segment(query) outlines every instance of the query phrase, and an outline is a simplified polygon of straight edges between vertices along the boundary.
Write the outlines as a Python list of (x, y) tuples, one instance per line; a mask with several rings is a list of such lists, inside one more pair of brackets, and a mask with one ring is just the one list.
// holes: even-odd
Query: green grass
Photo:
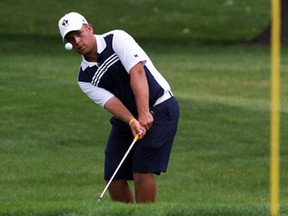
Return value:
[[(5, 38), (6, 44), (3, 48), (8, 51), (1, 55), (1, 97), (0, 152), (1, 156), (0, 189), (0, 214), (7, 215), (106, 215), (112, 214), (118, 215), (269, 215), (269, 85), (270, 81), (269, 48), (243, 45), (209, 46), (192, 45), (188, 47), (174, 45), (166, 49), (160, 44), (143, 43), (157, 66), (169, 81), (180, 104), (181, 110), (180, 124), (172, 155), (168, 173), (157, 178), (159, 190), (157, 204), (151, 206), (112, 204), (107, 193), (100, 204), (95, 203), (104, 186), (103, 177), (103, 153), (109, 129), (108, 119), (110, 115), (92, 102), (81, 92), (76, 82), (77, 69), (80, 59), (76, 54), (66, 52), (54, 37), (23, 37), (15, 42), (13, 37)], [(287, 108), (287, 75), (283, 73), (282, 80), (283, 86), (282, 91), (281, 176), (281, 209), (283, 213), (287, 212), (287, 158)], [(45, 53), (30, 44), (35, 40), (44, 46)], [(22, 48), (17, 52), (8, 48), (22, 43)], [(283, 71), (287, 70), (287, 58), (283, 58), (282, 66)], [(282, 56), (287, 57), (287, 51)]]
[[(266, 46), (252, 46), (248, 44), (240, 43), (252, 37), (254, 30), (264, 28), (268, 15), (268, 3), (259, 5), (259, 1), (235, 1), (232, 6), (225, 1), (209, 1), (209, 8), (207, 1), (195, 1), (191, 4), (183, 0), (178, 2), (170, 1), (162, 6), (160, 1), (145, 1), (127, 0), (124, 5), (117, 1), (111, 1), (117, 8), (112, 16), (99, 22), (97, 18), (102, 17), (107, 13), (105, 1), (97, 1), (98, 7), (92, 7), (94, 1), (86, 1), (82, 5), (76, 1), (58, 2), (22, 1), (14, 0), (0, 2), (0, 33), (1, 47), (0, 60), (0, 88), (1, 92), (0, 111), (0, 215), (127, 215), (222, 215), (256, 215), (269, 215), (270, 111), (270, 48)], [(157, 67), (169, 81), (180, 104), (181, 114), (178, 133), (175, 141), (167, 174), (157, 177), (158, 191), (157, 203), (152, 205), (128, 205), (111, 202), (107, 193), (98, 205), (97, 198), (104, 188), (103, 173), (104, 149), (110, 126), (108, 120), (111, 115), (96, 105), (82, 93), (77, 85), (76, 79), (80, 58), (74, 53), (66, 52), (57, 31), (57, 23), (59, 15), (72, 8), (87, 9), (87, 13), (99, 26), (99, 32), (114, 28), (124, 28), (137, 37)], [(288, 166), (287, 142), (288, 102), (287, 74), (288, 68), (287, 47), (283, 47), (281, 67), (282, 71), (281, 144), (281, 174), (280, 189), (281, 215), (288, 215), (288, 191), (287, 186)], [(187, 25), (191, 32), (184, 34), (178, 31)], [(139, 14), (139, 26), (132, 20)], [(149, 25), (149, 30), (144, 31), (145, 20)], [(242, 32), (235, 27), (242, 23)], [(207, 19), (194, 18), (203, 14)], [(12, 8), (17, 16), (10, 16)], [(154, 8), (154, 12), (148, 13), (148, 8)], [(143, 10), (131, 10), (139, 7)], [(99, 16), (93, 16), (94, 10)], [(146, 18), (145, 11), (150, 15)]]

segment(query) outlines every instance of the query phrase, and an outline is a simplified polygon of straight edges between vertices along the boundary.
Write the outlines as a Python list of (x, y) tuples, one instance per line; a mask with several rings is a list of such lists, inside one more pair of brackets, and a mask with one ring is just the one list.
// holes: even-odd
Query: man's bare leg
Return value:
[(132, 193), (126, 180), (113, 180), (108, 188), (109, 193), (111, 198), (113, 201), (117, 201), (127, 203), (132, 203), (134, 202), (134, 198)]
[(153, 203), (156, 201), (157, 187), (152, 173), (133, 173), (134, 180), (135, 186), (135, 194), (136, 202), (139, 203)]

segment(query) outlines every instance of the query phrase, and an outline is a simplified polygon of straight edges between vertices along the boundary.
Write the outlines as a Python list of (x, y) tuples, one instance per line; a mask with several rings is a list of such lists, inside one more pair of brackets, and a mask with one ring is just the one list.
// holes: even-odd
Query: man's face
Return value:
[(73, 45), (73, 49), (78, 53), (82, 55), (85, 55), (91, 53), (92, 50), (95, 46), (95, 38), (93, 34), (93, 30), (91, 25), (89, 23), (88, 25), (84, 24), (80, 30), (74, 31), (69, 32), (65, 37), (65, 40)]

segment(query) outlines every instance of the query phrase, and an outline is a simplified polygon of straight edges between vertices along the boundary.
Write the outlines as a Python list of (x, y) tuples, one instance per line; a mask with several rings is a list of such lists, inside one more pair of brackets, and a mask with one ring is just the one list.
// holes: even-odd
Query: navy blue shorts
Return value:
[[(179, 115), (179, 108), (177, 100), (173, 97), (156, 106), (151, 108), (151, 112), (154, 118), (154, 123), (146, 134), (142, 139), (137, 141), (114, 178), (115, 180), (120, 179), (133, 180), (133, 173), (137, 172), (142, 173), (153, 173), (158, 175), (162, 172), (166, 172), (168, 164), (173, 141), (177, 130)], [(125, 123), (114, 118), (111, 118), (112, 127), (105, 151), (105, 158), (104, 179), (109, 180), (113, 174), (129, 147), (134, 139), (129, 126)]]

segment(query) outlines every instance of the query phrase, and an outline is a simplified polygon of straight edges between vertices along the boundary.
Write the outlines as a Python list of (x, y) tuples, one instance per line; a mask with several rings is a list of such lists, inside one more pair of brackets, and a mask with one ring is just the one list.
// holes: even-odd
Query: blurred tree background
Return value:
[[(287, 44), (288, 42), (288, 0), (281, 0), (281, 42)], [(271, 39), (271, 23), (269, 23), (269, 24), (265, 30), (258, 35), (253, 39), (252, 40), (253, 43), (270, 43)]]
[(114, 29), (124, 29), (136, 37), (144, 39), (158, 39), (162, 40), (173, 39), (185, 41), (189, 41), (189, 43), (202, 42), (246, 42), (250, 41), (262, 32), (266, 28), (270, 21), (270, 0), (205, 0), (201, 1), (197, 0), (181, 0), (177, 1), (167, 0), (121, 0), (117, 1), (95, 0), (78, 1), (78, 0), (47, 1), (29, 0), (25, 1), (15, 0), (1, 0), (0, 5), (0, 33), (8, 35), (14, 34), (25, 35), (57, 36), (61, 42), (61, 39), (58, 32), (58, 21), (66, 12), (75, 11), (82, 13), (93, 26), (96, 33), (102, 33)]

